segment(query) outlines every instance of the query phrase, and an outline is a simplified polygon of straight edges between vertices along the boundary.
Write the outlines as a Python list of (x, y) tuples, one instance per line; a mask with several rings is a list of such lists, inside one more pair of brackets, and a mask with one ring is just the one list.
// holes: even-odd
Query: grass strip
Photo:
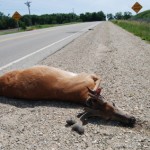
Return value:
[(137, 36), (141, 37), (143, 41), (144, 40), (149, 41), (150, 43), (150, 23), (145, 22), (131, 21), (120, 20), (111, 21), (113, 22), (113, 23), (118, 25), (124, 29), (132, 33)]

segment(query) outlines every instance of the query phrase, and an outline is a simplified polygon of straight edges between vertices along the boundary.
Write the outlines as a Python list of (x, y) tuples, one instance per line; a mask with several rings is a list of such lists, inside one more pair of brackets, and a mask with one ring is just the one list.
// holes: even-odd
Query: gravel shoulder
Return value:
[(123, 150), (121, 149), (130, 150), (150, 150), (150, 70), (150, 45), (143, 41), (139, 38), (115, 25), (109, 22), (102, 22), (98, 26), (81, 36), (59, 51), (43, 60), (39, 64), (57, 67), (70, 71), (80, 73), (78, 72), (96, 73), (102, 77), (103, 96), (107, 99), (114, 102), (121, 108), (138, 118), (138, 122), (134, 129), (120, 126), (117, 123), (101, 120), (97, 118), (91, 119), (85, 127), (85, 135), (79, 135), (71, 130), (71, 128), (65, 126), (67, 118), (71, 116), (74, 117), (77, 113), (81, 111), (82, 107), (81, 105), (63, 102), (45, 101), (28, 101), (7, 99), (0, 97), (0, 149), (7, 150), (62, 150), (60, 149), (69, 150), (71, 149), (76, 150)]

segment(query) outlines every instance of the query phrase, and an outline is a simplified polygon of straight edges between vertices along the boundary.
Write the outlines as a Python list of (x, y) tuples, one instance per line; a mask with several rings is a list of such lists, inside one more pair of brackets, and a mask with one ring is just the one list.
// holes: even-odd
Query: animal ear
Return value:
[(94, 94), (95, 96), (95, 91), (92, 90), (88, 87), (87, 86), (88, 91), (90, 94)]
[(90, 98), (95, 99), (93, 100), (97, 100), (94, 102), (99, 102), (97, 103), (102, 104), (106, 101), (104, 101), (104, 97), (100, 95), (96, 95), (89, 93)]

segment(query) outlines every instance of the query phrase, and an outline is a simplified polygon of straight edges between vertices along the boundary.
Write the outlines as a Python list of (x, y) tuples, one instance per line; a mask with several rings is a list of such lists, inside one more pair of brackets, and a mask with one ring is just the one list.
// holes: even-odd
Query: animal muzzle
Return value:
[(124, 125), (132, 127), (134, 126), (136, 122), (136, 118), (133, 116), (127, 115), (129, 114), (120, 113), (116, 113), (114, 118), (112, 119), (115, 120), (116, 120), (120, 122)]

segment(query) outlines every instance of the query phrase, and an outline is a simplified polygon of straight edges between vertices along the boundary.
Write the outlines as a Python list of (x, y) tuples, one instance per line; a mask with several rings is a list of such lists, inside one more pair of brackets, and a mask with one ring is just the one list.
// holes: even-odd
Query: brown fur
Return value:
[(7, 73), (0, 77), (0, 96), (4, 96), (13, 98), (30, 99), (45, 99), (54, 100), (52, 99), (59, 100), (73, 101), (76, 102), (85, 103), (88, 97), (88, 92), (87, 87), (94, 89), (96, 85), (96, 82), (101, 79), (97, 76), (93, 74), (88, 74), (84, 73), (78, 74), (74, 77), (70, 72), (64, 71), (60, 69), (52, 67), (44, 66), (36, 66), (28, 69), (12, 71), (8, 73)]
[(134, 125), (136, 121), (135, 117), (129, 115), (116, 107), (114, 103), (109, 103), (111, 102), (104, 101), (102, 96), (95, 93), (99, 86), (100, 82), (100, 78), (93, 74), (88, 74), (84, 73), (76, 74), (52, 67), (44, 66), (36, 66), (31, 68), (22, 70), (18, 70), (7, 73), (0, 77), (0, 96), (4, 96), (14, 98), (42, 100), (42, 99), (55, 100), (63, 100), (81, 103), (85, 104), (89, 107), (81, 114), (80, 120), (84, 123), (88, 117), (94, 116), (98, 116), (104, 119), (109, 120), (107, 119), (115, 120), (119, 121), (130, 126)]

